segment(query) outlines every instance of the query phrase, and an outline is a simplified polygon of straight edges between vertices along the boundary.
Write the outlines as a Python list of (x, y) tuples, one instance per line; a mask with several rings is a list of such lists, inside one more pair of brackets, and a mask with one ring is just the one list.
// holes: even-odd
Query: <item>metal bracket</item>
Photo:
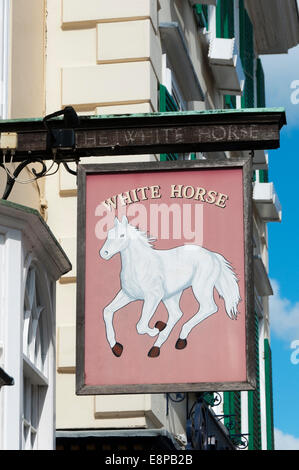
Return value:
[(2, 199), (6, 200), (9, 196), (17, 179), (17, 178), (23, 169), (28, 165), (36, 162), (41, 164), (43, 169), (39, 172), (38, 172), (34, 169), (31, 170), (34, 175), (34, 179), (38, 179), (45, 175), (47, 172), (47, 168), (45, 164), (42, 159), (38, 158), (33, 158), (35, 159), (28, 159), (20, 163), (14, 171), (13, 174), (9, 173), (5, 165), (6, 164), (4, 164), (0, 162), (0, 167), (2, 167), (6, 172), (6, 186), (3, 194)]
[[(73, 107), (67, 105), (64, 109), (50, 114), (44, 117), (43, 122), (45, 126), (48, 131), (48, 139), (47, 146), (51, 149), (57, 148), (55, 149), (73, 150), (75, 147), (75, 133), (74, 128), (79, 127), (80, 122), (77, 114)], [(56, 129), (51, 128), (48, 123), (52, 118), (61, 116), (63, 114), (63, 127)]]
[[(70, 105), (63, 109), (48, 115), (44, 117), (43, 122), (48, 132), (47, 141), (47, 147), (52, 153), (53, 157), (53, 161), (48, 170), (42, 157), (38, 157), (28, 158), (20, 163), (12, 172), (7, 166), (8, 163), (12, 163), (15, 152), (18, 146), (18, 133), (10, 132), (0, 134), (0, 148), (3, 154), (3, 162), (0, 161), (0, 167), (4, 169), (6, 173), (6, 184), (2, 199), (7, 199), (11, 192), (15, 183), (17, 182), (25, 184), (35, 181), (42, 177), (55, 174), (58, 170), (61, 162), (68, 173), (77, 176), (77, 171), (72, 170), (67, 164), (71, 159), (78, 164), (79, 158), (66, 156), (66, 160), (59, 158), (59, 161), (55, 160), (58, 150), (68, 150), (74, 152), (76, 145), (74, 128), (79, 127), (80, 121), (76, 111)], [(33, 163), (40, 163), (42, 167), (41, 171), (37, 172), (34, 168), (31, 171), (34, 177), (24, 181), (17, 180), (19, 175), (23, 169)], [(63, 116), (62, 124), (61, 128), (53, 128), (49, 125), (49, 121), (53, 118)], [(50, 172), (55, 162), (57, 166), (54, 172)], [(6, 155), (10, 155), (10, 159), (6, 160)]]
[[(185, 400), (187, 396), (187, 394), (185, 393), (166, 393), (166, 414), (168, 417), (169, 411), (169, 400), (175, 403), (179, 403)], [(175, 395), (175, 397), (172, 397), (172, 395)]]
[(248, 440), (246, 436), (248, 436), (251, 434), (247, 434), (241, 433), (243, 434), (230, 434), (230, 436), (235, 446), (242, 450), (247, 448), (248, 446)]

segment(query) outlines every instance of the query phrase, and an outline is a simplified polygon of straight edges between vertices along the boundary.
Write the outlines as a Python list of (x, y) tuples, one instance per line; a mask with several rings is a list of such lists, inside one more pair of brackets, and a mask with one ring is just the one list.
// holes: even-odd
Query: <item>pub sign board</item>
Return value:
[(154, 393), (182, 391), (247, 390), (254, 389), (254, 329), (253, 308), (251, 208), (252, 174), (250, 159), (213, 160), (89, 165), (79, 165), (78, 180), (77, 319), (77, 331), (76, 394)]

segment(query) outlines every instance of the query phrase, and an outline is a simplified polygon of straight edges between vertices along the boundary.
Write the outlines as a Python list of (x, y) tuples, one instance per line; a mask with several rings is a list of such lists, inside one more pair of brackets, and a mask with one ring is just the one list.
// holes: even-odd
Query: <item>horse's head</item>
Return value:
[(126, 248), (129, 242), (128, 226), (129, 226), (127, 217), (123, 215), (122, 222), (119, 221), (117, 217), (115, 217), (114, 224), (113, 228), (109, 230), (106, 241), (100, 251), (100, 255), (103, 259), (108, 260), (115, 254), (121, 251)]

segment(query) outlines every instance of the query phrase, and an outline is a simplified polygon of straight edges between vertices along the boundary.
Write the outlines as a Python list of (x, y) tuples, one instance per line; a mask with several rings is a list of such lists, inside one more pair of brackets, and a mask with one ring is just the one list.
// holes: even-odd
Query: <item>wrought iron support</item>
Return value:
[[(19, 163), (12, 173), (8, 168), (6, 164), (14, 162), (15, 148), (8, 146), (2, 149), (3, 155), (3, 160), (0, 165), (6, 173), (6, 183), (2, 198), (6, 200), (9, 196), (16, 182), (24, 184), (35, 181), (45, 176), (55, 174), (58, 170), (61, 163), (68, 172), (76, 177), (77, 171), (71, 169), (67, 162), (74, 161), (78, 164), (80, 159), (72, 154), (75, 148), (75, 133), (74, 128), (80, 127), (80, 121), (78, 115), (70, 105), (61, 110), (48, 115), (43, 118), (43, 123), (47, 131), (47, 150), (52, 153), (52, 163), (48, 169), (46, 165), (44, 156), (30, 156)], [(41, 171), (37, 172), (33, 167), (30, 171), (33, 173), (33, 178), (25, 181), (18, 180), (18, 177), (24, 168), (35, 163), (40, 163), (42, 167)], [(64, 116), (61, 122), (61, 128), (57, 128), (53, 129), (49, 123), (52, 119), (60, 116)], [(64, 155), (57, 160), (57, 154), (61, 150), (69, 150), (70, 155)], [(50, 172), (55, 163), (57, 166), (56, 171)], [(11, 158), (6, 162), (7, 153)]]
[[(169, 411), (169, 400), (175, 403), (179, 403), (185, 400), (187, 396), (187, 394), (185, 393), (166, 393), (166, 414), (168, 417)], [(172, 395), (175, 395), (175, 397), (172, 397)]]
[(225, 427), (229, 430), (233, 429), (233, 428), (235, 424), (235, 419), (236, 415), (234, 414), (223, 414), (221, 415), (215, 415), (215, 419), (216, 417), (217, 421), (221, 421), (222, 419), (229, 418), (229, 422), (227, 423), (226, 423)]
[(215, 415), (202, 398), (201, 397), (193, 406), (190, 411), (189, 417), (187, 421), (187, 437), (188, 441), (187, 450), (235, 450), (236, 445), (220, 420), (227, 415)]
[(249, 436), (249, 434), (241, 433), (243, 434), (230, 434), (230, 438), (231, 438), (234, 444), (238, 449), (243, 450), (247, 448), (248, 446), (248, 440), (246, 436)]
[(34, 175), (34, 179), (36, 180), (44, 176), (47, 171), (47, 168), (43, 160), (39, 158), (35, 158), (33, 159), (28, 159), (19, 164), (12, 174), (9, 172), (4, 164), (0, 162), (0, 166), (5, 170), (7, 179), (6, 180), (6, 186), (3, 194), (2, 199), (6, 200), (9, 196), (18, 177), (22, 170), (27, 166), (34, 163), (40, 163), (42, 166), (42, 170), (38, 173), (34, 168), (31, 170)]

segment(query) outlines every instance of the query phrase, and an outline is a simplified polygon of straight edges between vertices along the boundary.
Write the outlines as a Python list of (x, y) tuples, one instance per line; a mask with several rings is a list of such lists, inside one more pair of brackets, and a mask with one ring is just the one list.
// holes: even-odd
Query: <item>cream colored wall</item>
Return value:
[[(45, 0), (10, 0), (10, 22), (9, 29), (10, 33), (9, 50), (8, 54), (9, 60), (8, 95), (8, 118), (20, 119), (42, 117), (45, 112), (45, 82), (44, 78), (45, 68), (44, 58), (45, 54)], [(44, 216), (43, 195), (44, 180), (27, 184), (16, 183), (8, 200), (38, 209)], [(33, 175), (26, 167), (20, 174), (18, 180), (27, 181), (33, 179)], [(4, 191), (6, 179), (4, 171), (0, 168), (0, 194)], [(12, 173), (16, 165), (12, 165), (8, 167)], [(36, 170), (40, 171), (40, 165), (36, 165)]]
[(11, 56), (10, 103), (9, 112), (11, 118), (33, 118), (43, 116), (45, 111), (44, 86), (45, 88), (44, 73), (45, 27), (45, 4), (44, 0), (11, 0), (11, 36), (13, 39), (11, 42)]
[[(68, 105), (74, 106), (79, 114), (107, 114), (144, 113), (158, 111), (158, 85), (161, 78), (161, 66), (162, 56), (157, 24), (157, 10), (158, 4), (156, 0), (136, 0), (111, 2), (95, 0), (82, 1), (72, 0), (50, 0), (47, 4), (47, 37), (46, 112), (50, 113)], [(166, 416), (165, 395), (86, 396), (81, 397), (75, 396), (75, 362), (76, 272), (76, 178), (63, 169), (46, 181), (46, 196), (48, 203), (48, 223), (73, 263), (73, 269), (59, 281), (57, 288), (57, 405), (56, 421), (58, 429), (83, 428), (157, 428), (165, 426), (174, 433), (184, 433), (185, 422), (177, 408), (170, 406), (171, 412)], [(122, 162), (130, 160), (129, 156), (90, 158), (87, 162)], [(155, 155), (140, 155), (138, 161), (155, 160)]]

